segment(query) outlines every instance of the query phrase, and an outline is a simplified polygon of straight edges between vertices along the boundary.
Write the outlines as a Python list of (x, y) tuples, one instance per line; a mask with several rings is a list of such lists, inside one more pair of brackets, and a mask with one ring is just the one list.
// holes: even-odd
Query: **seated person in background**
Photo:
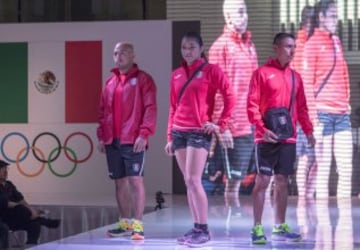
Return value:
[(14, 231), (19, 230), (23, 230), (27, 232), (27, 240), (26, 244), (37, 244), (40, 234), (41, 226), (45, 226), (49, 228), (56, 228), (60, 225), (60, 220), (56, 219), (49, 219), (41, 216), (45, 213), (30, 206), (26, 201), (22, 193), (18, 191), (15, 185), (11, 182), (7, 180), (8, 174), (8, 169), (9, 163), (8, 163), (0, 159), (0, 219), (3, 223), (7, 225), (9, 229)]
[[(8, 233), (9, 229), (7, 225), (3, 223), (1, 219), (0, 220), (0, 249), (8, 249), (8, 240), (9, 242)], [(0, 196), (0, 210), (5, 207), (7, 206), (7, 201), (4, 197)]]

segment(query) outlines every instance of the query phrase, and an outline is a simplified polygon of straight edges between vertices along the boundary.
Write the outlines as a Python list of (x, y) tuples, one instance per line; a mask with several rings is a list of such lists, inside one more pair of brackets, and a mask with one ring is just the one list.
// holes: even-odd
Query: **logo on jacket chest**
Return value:
[(131, 86), (135, 86), (137, 83), (137, 78), (131, 78), (129, 81), (129, 82)]

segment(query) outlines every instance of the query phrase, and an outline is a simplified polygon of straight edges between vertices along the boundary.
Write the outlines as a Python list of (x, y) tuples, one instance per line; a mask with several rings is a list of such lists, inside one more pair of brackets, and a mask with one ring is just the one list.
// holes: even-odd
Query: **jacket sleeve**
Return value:
[(173, 73), (171, 76), (170, 86), (170, 90), (169, 107), (168, 125), (167, 128), (167, 138), (168, 142), (170, 142), (172, 141), (172, 137), (171, 132), (173, 124), (173, 119), (176, 109), (176, 100), (177, 102), (176, 94), (174, 88), (173, 77)]
[(302, 76), (303, 80), (303, 85), (309, 112), (310, 119), (313, 121), (317, 121), (317, 112), (316, 103), (314, 95), (316, 78), (317, 62), (316, 64), (317, 50), (317, 45), (316, 41), (309, 40), (305, 45), (303, 54), (302, 65), (300, 72)]
[(97, 136), (99, 141), (103, 141), (103, 129), (105, 121), (104, 113), (105, 95), (105, 90), (104, 88), (100, 97), (99, 109), (98, 112), (98, 119)]
[[(226, 62), (225, 64), (226, 59), (226, 55), (224, 49), (224, 45), (223, 43), (219, 43), (218, 40), (214, 42), (209, 51), (209, 63), (213, 64), (218, 65), (223, 72), (226, 72)], [(221, 116), (223, 110), (224, 102), (223, 97), (221, 93), (217, 92), (215, 96), (214, 111), (213, 109), (212, 120), (213, 121), (217, 123), (219, 120)]]
[(144, 110), (142, 122), (140, 126), (140, 131), (139, 135), (143, 138), (148, 139), (149, 136), (154, 135), (156, 127), (157, 115), (157, 109), (156, 92), (157, 94), (156, 86), (151, 76), (147, 75), (145, 76), (147, 76), (145, 80), (142, 91), (142, 95), (144, 107)]
[(313, 126), (309, 117), (307, 102), (306, 100), (305, 93), (302, 80), (300, 76), (297, 77), (299, 86), (298, 89), (296, 96), (296, 100), (297, 114), (298, 120), (303, 130), (306, 135), (313, 133)]
[(11, 187), (11, 196), (9, 197), (8, 198), (9, 201), (18, 202), (22, 201), (23, 199), (24, 201), (24, 197), (23, 194), (19, 191), (18, 191), (16, 187), (12, 182), (8, 181), (7, 180), (7, 184)]
[(262, 115), (260, 111), (260, 106), (261, 86), (262, 78), (259, 70), (256, 70), (253, 74), (250, 83), (247, 102), (247, 111), (249, 122), (253, 124), (260, 133), (263, 134), (266, 130), (265, 124), (264, 124)]
[(214, 76), (214, 77), (217, 84), (217, 88), (223, 99), (224, 107), (222, 111), (221, 115), (217, 123), (219, 126), (221, 131), (223, 131), (231, 127), (231, 117), (232, 113), (235, 103), (235, 99), (233, 91), (233, 89), (231, 88), (226, 76), (218, 66), (217, 66), (213, 68)]

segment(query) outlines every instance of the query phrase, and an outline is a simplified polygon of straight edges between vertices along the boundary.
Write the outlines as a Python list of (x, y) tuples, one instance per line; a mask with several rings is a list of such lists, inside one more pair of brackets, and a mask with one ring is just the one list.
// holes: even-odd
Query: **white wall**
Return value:
[[(166, 130), (168, 110), (169, 81), (171, 70), (171, 21), (126, 21), (124, 22), (51, 23), (33, 24), (0, 24), (0, 42), (56, 42), (65, 40), (76, 41), (86, 41), (101, 40), (103, 44), (103, 82), (110, 75), (109, 71), (113, 66), (112, 56), (114, 43), (122, 40), (131, 41), (135, 45), (136, 60), (140, 67), (151, 74), (156, 82), (158, 90), (158, 123), (156, 135), (150, 141), (150, 148), (146, 156), (145, 181), (147, 195), (151, 196), (158, 190), (171, 193), (172, 181), (171, 159), (166, 156), (163, 149), (166, 142)], [(96, 136), (96, 130), (97, 124), (68, 124), (64, 122), (54, 123), (31, 123), (25, 124), (0, 124), (0, 141), (10, 132), (19, 132), (25, 135), (31, 144), (36, 135), (42, 132), (49, 131), (57, 135), (63, 144), (66, 137), (71, 133), (77, 131), (84, 132), (90, 136), (95, 146), (92, 156), (88, 161), (79, 164), (73, 175), (65, 178), (53, 176), (46, 165), (42, 173), (35, 177), (27, 177), (21, 174), (17, 168), (16, 164), (12, 164), (9, 177), (34, 203), (73, 204), (80, 200), (85, 204), (91, 205), (92, 201), (102, 197), (113, 197), (114, 189), (112, 181), (108, 180), (105, 157), (96, 150), (97, 141)], [(9, 157), (15, 159), (20, 149), (25, 146), (24, 141), (19, 136), (11, 136), (4, 145), (4, 150)], [(86, 140), (80, 137), (73, 138), (71, 148), (76, 149), (79, 156), (85, 156), (90, 148)], [(19, 164), (30, 173), (36, 172), (41, 165), (30, 153), (25, 160)], [(69, 170), (73, 164), (68, 161), (63, 152), (53, 165), (59, 172)], [(53, 140), (49, 137), (44, 137), (40, 145), (47, 156), (55, 145)], [(29, 72), (29, 95), (34, 87), (32, 76), (41, 72)], [(53, 103), (48, 106), (65, 105), (61, 103)]]

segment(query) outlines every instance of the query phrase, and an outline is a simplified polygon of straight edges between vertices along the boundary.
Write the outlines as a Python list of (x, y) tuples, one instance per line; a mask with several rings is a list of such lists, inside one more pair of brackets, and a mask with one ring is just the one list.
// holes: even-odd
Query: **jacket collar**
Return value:
[[(127, 72), (126, 76), (126, 80), (136, 76), (139, 70), (138, 65), (135, 63), (134, 63), (132, 68)], [(110, 71), (118, 77), (120, 77), (120, 73), (121, 74), (118, 68), (114, 68)]]
[(237, 32), (228, 28), (227, 25), (225, 25), (223, 31), (224, 34), (228, 35), (231, 39), (237, 43), (242, 43), (247, 44), (251, 42), (252, 35), (250, 31), (246, 31), (245, 33), (241, 34), (240, 34)]

